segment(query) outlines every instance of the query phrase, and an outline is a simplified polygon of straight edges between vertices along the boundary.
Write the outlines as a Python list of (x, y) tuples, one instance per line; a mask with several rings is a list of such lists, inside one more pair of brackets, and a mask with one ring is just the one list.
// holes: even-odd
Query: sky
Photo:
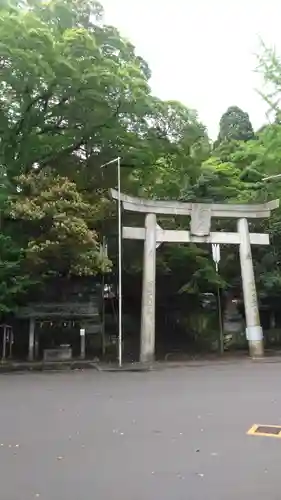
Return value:
[(280, 28), (281, 8), (281, 0), (195, 0), (111, 0), (100, 0), (105, 9), (105, 22), (117, 27), (121, 33), (135, 45), (137, 53), (147, 61), (152, 71), (151, 87), (154, 94), (163, 99), (171, 99), (180, 101), (190, 108), (197, 110), (200, 120), (207, 126), (210, 137), (214, 140), (217, 136), (219, 119), (229, 106), (236, 105), (248, 112), (255, 129), (265, 123), (267, 107), (256, 90), (262, 90), (263, 84), (262, 78), (255, 70), (257, 66), (257, 53), (261, 53), (260, 38), (269, 46), (275, 46), (281, 52), (281, 32)]

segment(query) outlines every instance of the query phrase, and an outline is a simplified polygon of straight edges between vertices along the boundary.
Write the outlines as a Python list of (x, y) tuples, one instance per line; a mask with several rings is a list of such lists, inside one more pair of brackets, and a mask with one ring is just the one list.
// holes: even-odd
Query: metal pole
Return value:
[(104, 168), (106, 166), (115, 162), (117, 162), (117, 175), (118, 205), (118, 302), (119, 306), (118, 331), (118, 356), (119, 366), (122, 367), (122, 234), (121, 211), (121, 166), (120, 162), (121, 158), (118, 157), (100, 166), (100, 168)]
[(122, 367), (122, 234), (121, 211), (121, 186), (120, 157), (118, 157), (117, 160), (118, 189), (118, 284), (119, 292), (118, 296), (119, 308), (119, 320), (118, 327), (119, 325), (118, 348), (118, 354), (119, 366)]
[(3, 337), (2, 354), (2, 361), (5, 361), (6, 357), (6, 325), (3, 325)]
[[(104, 290), (105, 286), (105, 279), (104, 274), (103, 272), (102, 283), (102, 333), (102, 354), (103, 358), (105, 354), (105, 294)], [(105, 244), (105, 239), (103, 236), (103, 250), (104, 252)]]
[[(223, 324), (222, 317), (221, 302), (220, 287), (218, 283), (217, 288), (217, 298), (219, 322), (219, 350), (222, 355), (224, 351), (224, 345)], [(212, 252), (213, 260), (215, 264), (216, 274), (217, 272), (217, 277), (219, 277), (219, 273), (220, 251), (220, 245), (218, 244), (212, 244)]]
[(14, 339), (13, 330), (11, 326), (9, 332), (9, 357), (11, 360), (12, 356), (12, 350)]
[(220, 336), (219, 341), (220, 339), (220, 353), (223, 354), (224, 352), (224, 345), (223, 328), (222, 313), (221, 306), (221, 302), (220, 289), (218, 284), (217, 291), (218, 306), (219, 320)]

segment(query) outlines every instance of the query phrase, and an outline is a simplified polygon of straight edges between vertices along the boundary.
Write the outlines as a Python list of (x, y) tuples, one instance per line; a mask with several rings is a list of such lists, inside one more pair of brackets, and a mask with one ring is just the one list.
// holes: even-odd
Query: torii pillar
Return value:
[(143, 268), (142, 306), (141, 311), (141, 327), (140, 350), (140, 361), (144, 363), (147, 362), (151, 362), (154, 360), (155, 344), (155, 315), (156, 271), (156, 214), (147, 214), (145, 220), (145, 234), (144, 245)]
[[(145, 213), (145, 228), (123, 227), (123, 238), (144, 240), (144, 253), (141, 328), (140, 362), (150, 362), (154, 360), (155, 342), (155, 292), (156, 270), (156, 247), (163, 242), (187, 243), (228, 244), (239, 244), (239, 249), (244, 300), (246, 321), (246, 333), (249, 345), (249, 352), (251, 357), (262, 357), (264, 353), (262, 328), (260, 322), (257, 296), (251, 250), (251, 244), (269, 244), (269, 235), (263, 234), (249, 233), (248, 219), (256, 219), (269, 217), (272, 210), (279, 206), (279, 199), (267, 203), (254, 205), (186, 203), (171, 201), (150, 200), (132, 197), (121, 193), (120, 197), (124, 209), (129, 211)], [(190, 231), (170, 230), (163, 230), (157, 225), (156, 214), (171, 215), (191, 215), (191, 224)], [(238, 220), (238, 233), (222, 232), (211, 232), (211, 217), (216, 218), (234, 218)], [(111, 189), (111, 195), (114, 199), (118, 199), (118, 191)]]
[(264, 356), (263, 333), (260, 321), (258, 302), (255, 281), (252, 257), (248, 222), (246, 218), (238, 219), (238, 231), (240, 235), (240, 246), (239, 250), (240, 258), (242, 281), (243, 291), (246, 322), (246, 334), (249, 346), (249, 350), (250, 356), (254, 358)]

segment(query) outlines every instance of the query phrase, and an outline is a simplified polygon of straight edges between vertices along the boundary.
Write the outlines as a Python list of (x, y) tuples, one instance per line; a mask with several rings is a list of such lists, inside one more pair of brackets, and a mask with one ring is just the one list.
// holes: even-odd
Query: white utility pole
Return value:
[(119, 310), (118, 318), (118, 356), (119, 366), (122, 367), (122, 234), (121, 211), (121, 159), (122, 158), (118, 157), (100, 166), (101, 169), (108, 165), (113, 163), (117, 163), (117, 180), (118, 202), (118, 312)]

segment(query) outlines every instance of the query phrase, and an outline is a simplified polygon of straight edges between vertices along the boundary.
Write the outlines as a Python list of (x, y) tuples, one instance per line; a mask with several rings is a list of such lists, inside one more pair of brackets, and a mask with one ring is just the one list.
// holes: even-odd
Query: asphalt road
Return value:
[(280, 389), (281, 363), (267, 363), (261, 364), (242, 361), (236, 364), (224, 365), (213, 363), (203, 366), (168, 369), (163, 371), (143, 373), (100, 373), (95, 371), (35, 374), (9, 374), (0, 376), (0, 500), (29, 500), (35, 498), (42, 500), (269, 500), (280, 500), (281, 472), (280, 467), (281, 439), (245, 435), (253, 424), (281, 424), (281, 393)]

